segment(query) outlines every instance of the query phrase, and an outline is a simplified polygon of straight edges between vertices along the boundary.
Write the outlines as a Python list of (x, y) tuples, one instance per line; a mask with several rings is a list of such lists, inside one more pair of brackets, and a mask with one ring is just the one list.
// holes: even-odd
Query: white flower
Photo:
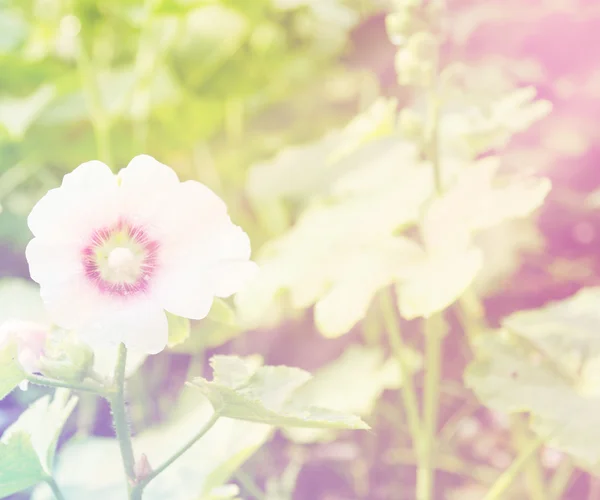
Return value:
[(208, 314), (214, 297), (227, 297), (236, 292), (256, 269), (250, 260), (250, 243), (247, 235), (230, 221), (225, 203), (203, 184), (195, 181), (180, 182), (175, 172), (147, 155), (136, 156), (117, 176), (104, 164), (98, 161), (84, 163), (64, 177), (61, 187), (49, 191), (32, 210), (27, 223), (35, 237), (29, 244), (26, 252), (32, 278), (40, 284), (42, 298), (54, 322), (65, 329), (74, 330), (91, 345), (124, 343), (133, 350), (153, 354), (163, 350), (167, 343), (168, 330), (165, 312), (192, 319), (202, 319)]

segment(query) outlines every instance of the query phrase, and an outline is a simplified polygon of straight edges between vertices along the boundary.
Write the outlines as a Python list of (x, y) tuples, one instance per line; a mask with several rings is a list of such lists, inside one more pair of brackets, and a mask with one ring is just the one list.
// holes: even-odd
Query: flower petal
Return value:
[(78, 331), (80, 338), (93, 347), (104, 347), (118, 344), (122, 342), (130, 349), (138, 353), (156, 354), (166, 348), (168, 337), (168, 328), (167, 319), (164, 311), (157, 302), (150, 296), (139, 297), (122, 300), (115, 300), (98, 316)]
[(82, 164), (69, 174), (65, 175), (61, 187), (49, 191), (33, 208), (28, 218), (28, 224), (30, 229), (35, 236), (45, 236), (62, 241), (73, 240), (83, 241), (93, 228), (112, 223), (118, 216), (117, 180), (108, 167), (99, 161), (93, 161)]
[(173, 193), (180, 185), (178, 177), (174, 170), (148, 155), (138, 155), (132, 159), (126, 167), (119, 172), (121, 205), (124, 214), (134, 222), (142, 221), (152, 225), (156, 216), (169, 207), (170, 203), (174, 197)]
[(81, 275), (83, 271), (78, 246), (66, 243), (57, 243), (44, 238), (33, 238), (26, 247), (26, 257), (29, 264), (29, 269), (31, 278), (38, 283), (45, 283), (65, 281), (73, 278), (78, 275)]
[(71, 279), (59, 280), (41, 284), (40, 289), (41, 296), (53, 322), (64, 329), (72, 329), (77, 330), (97, 316), (108, 307), (107, 298), (102, 296), (100, 292), (89, 282), (83, 277), (76, 276)]
[(155, 292), (163, 308), (170, 313), (187, 318), (198, 320), (205, 318), (208, 314), (213, 303), (215, 285), (209, 273), (195, 270), (188, 259), (174, 263), (170, 263), (168, 270), (162, 273), (155, 286)]

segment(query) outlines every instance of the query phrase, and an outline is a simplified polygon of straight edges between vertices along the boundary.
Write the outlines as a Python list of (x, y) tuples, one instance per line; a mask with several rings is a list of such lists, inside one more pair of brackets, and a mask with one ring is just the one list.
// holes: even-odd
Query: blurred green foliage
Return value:
[(0, 202), (4, 209), (0, 217), (0, 237), (21, 250), (29, 237), (24, 219), (32, 205), (47, 189), (58, 185), (63, 174), (85, 161), (99, 157), (117, 171), (138, 153), (149, 153), (175, 168), (183, 178), (199, 178), (227, 199), (237, 221), (246, 227), (255, 241), (271, 230), (255, 224), (243, 192), (246, 170), (253, 161), (270, 156), (283, 145), (316, 137), (356, 113), (365, 92), (373, 92), (373, 80), (338, 63), (340, 54), (348, 49), (348, 32), (376, 5), (358, 1), (260, 0), (245, 1), (231, 0), (2, 0), (0, 6)]

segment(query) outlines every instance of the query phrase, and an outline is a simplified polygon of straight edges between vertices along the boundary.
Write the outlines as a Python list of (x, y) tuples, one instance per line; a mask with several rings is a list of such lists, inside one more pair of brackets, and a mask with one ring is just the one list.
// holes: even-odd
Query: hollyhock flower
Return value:
[(98, 161), (84, 163), (65, 176), (61, 186), (48, 192), (34, 207), (28, 219), (29, 226), (35, 237), (27, 247), (26, 253), (32, 278), (40, 284), (42, 298), (54, 322), (63, 328), (76, 331), (90, 345), (123, 344), (136, 351), (155, 355), (167, 345), (168, 329), (165, 311), (191, 319), (201, 319), (207, 316), (215, 297), (227, 297), (236, 292), (256, 269), (250, 260), (250, 243), (247, 235), (230, 221), (225, 203), (207, 187), (196, 181), (180, 182), (175, 172), (146, 154), (135, 157), (117, 176), (104, 164)]

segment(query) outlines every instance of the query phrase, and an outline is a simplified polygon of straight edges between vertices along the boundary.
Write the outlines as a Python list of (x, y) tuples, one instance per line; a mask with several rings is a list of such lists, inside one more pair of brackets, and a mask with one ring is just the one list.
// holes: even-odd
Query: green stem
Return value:
[(113, 380), (114, 392), (108, 399), (111, 407), (116, 434), (119, 444), (125, 472), (128, 481), (129, 489), (136, 483), (135, 468), (135, 460), (131, 438), (126, 414), (124, 390), (126, 361), (127, 357), (127, 349), (122, 342), (119, 347), (117, 361)]
[(572, 480), (575, 469), (570, 458), (565, 457), (555, 471), (550, 481), (548, 488), (548, 500), (560, 500), (563, 498), (564, 494)]
[[(547, 495), (544, 484), (544, 476), (538, 459), (537, 454), (533, 454), (526, 464), (524, 470), (526, 486), (531, 500), (547, 500)], [(517, 450), (526, 449), (532, 443), (532, 438), (530, 434), (526, 423), (521, 415), (517, 415), (513, 418), (512, 425), (513, 441)]]
[(521, 452), (517, 458), (513, 462), (497, 479), (483, 499), (484, 500), (500, 500), (510, 487), (518, 476), (524, 469), (530, 460), (540, 448), (548, 438), (548, 436), (543, 436), (533, 441), (525, 448)]
[(25, 379), (32, 384), (49, 387), (58, 388), (65, 388), (78, 391), (87, 392), (99, 395), (105, 396), (107, 393), (102, 387), (85, 383), (68, 382), (60, 380), (52, 379), (43, 376), (28, 374)]
[(437, 428), (440, 392), (440, 382), (442, 358), (442, 341), (444, 333), (444, 320), (440, 313), (426, 321), (425, 332), (426, 341), (425, 364), (425, 372), (423, 412), (423, 429), (422, 444), (419, 456), (419, 465), (417, 471), (417, 477), (416, 496), (417, 500), (429, 500), (433, 499), (435, 466), (434, 459), (435, 437), (437, 432)]
[(248, 494), (256, 500), (267, 500), (267, 496), (259, 487), (251, 476), (243, 471), (244, 470), (239, 469), (234, 475), (235, 478), (241, 485)]
[(385, 328), (389, 336), (390, 345), (399, 365), (401, 377), (400, 393), (405, 410), (410, 433), (414, 445), (417, 450), (421, 447), (421, 436), (420, 419), (418, 405), (418, 401), (411, 371), (406, 359), (405, 352), (405, 347), (399, 322), (394, 304), (394, 299), (391, 290), (381, 295), (381, 306)]
[(52, 491), (53, 494), (55, 498), (55, 500), (65, 500), (65, 498), (56, 482), (53, 477), (50, 476), (45, 479), (45, 481)]
[(141, 493), (143, 490), (153, 479), (164, 471), (180, 457), (186, 452), (210, 430), (215, 424), (221, 416), (220, 412), (215, 411), (211, 417), (202, 427), (197, 434), (192, 437), (181, 449), (176, 452), (161, 465), (155, 469), (147, 476), (139, 481), (137, 485), (133, 489), (132, 494), (132, 498), (141, 498)]

